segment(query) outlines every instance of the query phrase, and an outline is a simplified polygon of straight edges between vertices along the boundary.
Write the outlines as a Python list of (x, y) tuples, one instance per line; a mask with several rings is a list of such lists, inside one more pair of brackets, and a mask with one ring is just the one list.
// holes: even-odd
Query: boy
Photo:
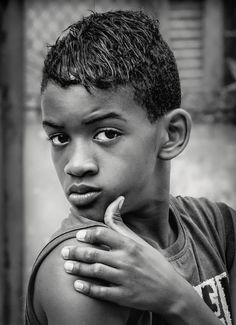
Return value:
[(94, 13), (69, 27), (65, 34), (50, 49), (45, 61), (42, 82), (42, 115), (44, 128), (52, 145), (52, 157), (59, 179), (72, 208), (69, 216), (47, 246), (43, 250), (36, 261), (29, 284), (26, 312), (26, 324), (184, 324), (232, 324), (236, 309), (235, 290), (235, 213), (225, 205), (212, 203), (204, 199), (173, 197), (169, 195), (170, 161), (184, 150), (189, 138), (191, 123), (190, 115), (180, 108), (180, 86), (178, 72), (173, 54), (160, 35), (157, 22), (141, 12), (119, 11), (99, 14)]

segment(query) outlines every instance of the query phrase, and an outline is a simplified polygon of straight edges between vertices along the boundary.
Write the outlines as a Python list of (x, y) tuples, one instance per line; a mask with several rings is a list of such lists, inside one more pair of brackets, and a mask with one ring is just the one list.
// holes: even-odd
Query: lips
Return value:
[(70, 186), (67, 192), (69, 201), (74, 205), (78, 207), (85, 207), (92, 204), (93, 203), (100, 197), (101, 193), (101, 189), (99, 188), (90, 186), (85, 184), (81, 184), (77, 185), (78, 184), (72, 184), (74, 185)]

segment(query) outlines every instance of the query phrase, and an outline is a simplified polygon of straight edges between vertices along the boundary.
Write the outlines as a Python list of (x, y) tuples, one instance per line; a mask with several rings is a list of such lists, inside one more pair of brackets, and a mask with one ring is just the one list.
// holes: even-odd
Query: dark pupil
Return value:
[(116, 132), (112, 130), (108, 130), (104, 132), (106, 133), (105, 134), (107, 138), (111, 139), (115, 137), (116, 133)]
[(67, 141), (67, 137), (64, 135), (59, 135), (58, 138), (58, 140), (62, 143), (66, 142)]

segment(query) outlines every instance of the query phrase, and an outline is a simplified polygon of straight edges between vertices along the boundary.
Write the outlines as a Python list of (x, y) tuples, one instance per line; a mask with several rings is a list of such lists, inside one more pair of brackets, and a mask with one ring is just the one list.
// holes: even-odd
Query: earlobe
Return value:
[(179, 155), (185, 148), (189, 140), (191, 129), (192, 122), (189, 113), (182, 109), (175, 109), (165, 115), (164, 120), (164, 128), (165, 136), (162, 144), (161, 145), (158, 157), (163, 160), (170, 160)]

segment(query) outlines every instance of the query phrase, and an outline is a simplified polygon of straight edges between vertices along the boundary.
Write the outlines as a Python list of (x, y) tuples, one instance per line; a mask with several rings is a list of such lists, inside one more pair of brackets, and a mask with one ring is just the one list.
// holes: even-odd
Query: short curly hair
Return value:
[(50, 80), (65, 88), (74, 84), (82, 85), (90, 92), (95, 88), (106, 89), (129, 85), (133, 88), (134, 100), (146, 110), (148, 118), (151, 122), (155, 121), (170, 110), (180, 107), (181, 99), (181, 93), (179, 75), (175, 59), (171, 50), (159, 32), (159, 21), (151, 18), (141, 11), (119, 11), (93, 13), (79, 21), (69, 26), (49, 49), (44, 64), (41, 90), (42, 94)]

